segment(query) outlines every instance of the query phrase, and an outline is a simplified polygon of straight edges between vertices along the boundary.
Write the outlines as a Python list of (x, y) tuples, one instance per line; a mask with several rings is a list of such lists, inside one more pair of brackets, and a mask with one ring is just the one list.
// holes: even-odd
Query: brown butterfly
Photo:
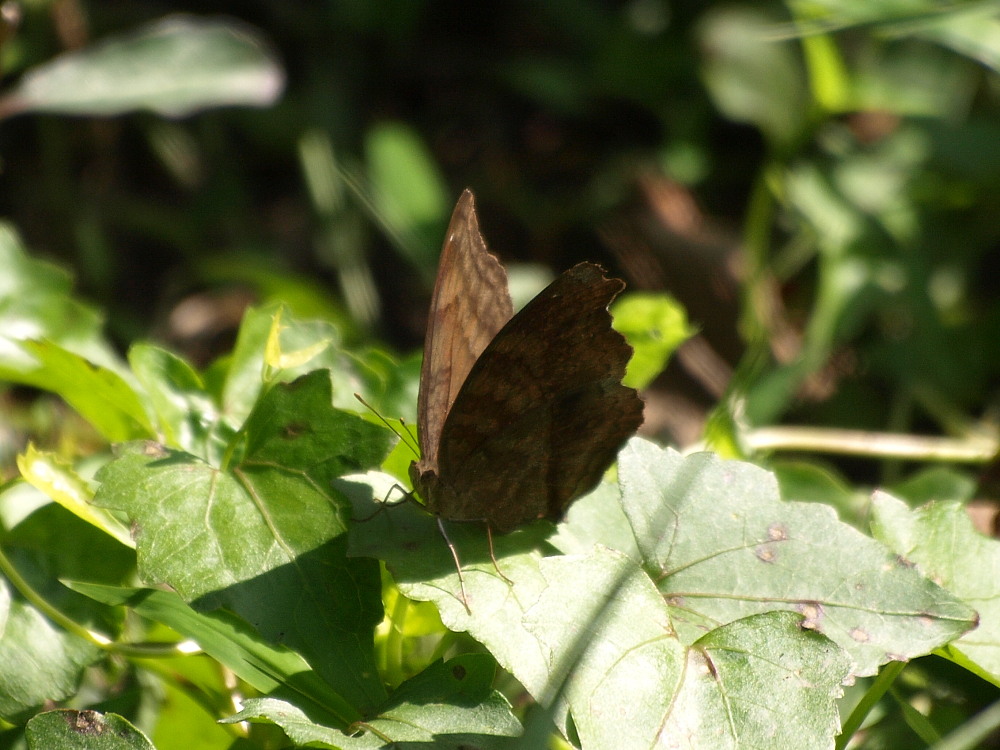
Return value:
[(466, 189), (456, 205), (444, 243), (430, 309), (418, 398), (418, 435), (421, 458), (410, 465), (410, 478), (429, 510), (443, 520), (485, 522), (488, 529), (504, 533), (537, 518), (560, 520), (571, 501), (595, 487), (625, 441), (642, 423), (643, 404), (635, 390), (620, 384), (632, 351), (622, 336), (612, 329), (608, 306), (624, 287), (622, 280), (606, 278), (600, 266), (584, 262), (566, 271), (514, 316), (505, 270), (487, 248), (479, 229), (473, 194)]

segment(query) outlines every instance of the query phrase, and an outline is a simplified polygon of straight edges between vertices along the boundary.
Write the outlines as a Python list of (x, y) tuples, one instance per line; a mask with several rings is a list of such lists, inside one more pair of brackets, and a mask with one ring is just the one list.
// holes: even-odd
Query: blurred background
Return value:
[[(122, 351), (136, 339), (159, 339), (202, 366), (230, 349), (244, 306), (280, 298), (297, 314), (338, 320), (348, 344), (373, 343), (405, 356), (419, 350), (441, 240), (454, 201), (465, 186), (475, 190), (486, 239), (511, 271), (515, 299), (536, 292), (545, 277), (584, 259), (602, 263), (633, 291), (668, 292), (681, 302), (697, 332), (648, 390), (647, 433), (682, 446), (699, 439), (714, 408), (751, 426), (791, 423), (964, 437), (994, 433), (1000, 366), (1000, 195), (1000, 17), (993, 2), (823, 0), (755, 3), (582, 0), (482, 3), (441, 0), (354, 0), (306, 3), (27, 0), (4, 3), (0, 66), (0, 210), (33, 254), (71, 268), (79, 294), (105, 313), (110, 336)], [(839, 469), (874, 482), (886, 468), (841, 458)], [(224, 33), (225, 41), (194, 42), (207, 27)], [(149, 39), (149, 24), (173, 37), (169, 45)]]

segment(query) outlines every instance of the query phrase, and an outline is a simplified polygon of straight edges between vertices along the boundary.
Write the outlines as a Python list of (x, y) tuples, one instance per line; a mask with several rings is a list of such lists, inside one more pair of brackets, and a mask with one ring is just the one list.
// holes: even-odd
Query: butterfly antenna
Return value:
[(402, 417), (399, 420), (400, 425), (407, 433), (410, 437), (414, 445), (418, 444), (416, 434), (413, 430), (412, 426)]
[(419, 450), (416, 446), (416, 442), (410, 434), (403, 419), (399, 420), (400, 424), (404, 426), (405, 435), (398, 430), (380, 413), (373, 407), (358, 393), (354, 393), (355, 398), (370, 411), (404, 443), (414, 454), (419, 459), (420, 455)]
[(440, 531), (451, 553), (458, 573), (461, 591), (461, 596), (462, 602), (468, 614), (472, 614), (470, 609), (460, 560), (456, 548), (446, 532), (442, 518), (438, 515), (437, 522)]

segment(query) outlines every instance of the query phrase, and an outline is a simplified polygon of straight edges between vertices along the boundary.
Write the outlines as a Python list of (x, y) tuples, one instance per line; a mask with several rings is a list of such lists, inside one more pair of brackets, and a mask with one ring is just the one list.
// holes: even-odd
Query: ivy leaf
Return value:
[(315, 371), (291, 383), (275, 385), (262, 396), (232, 446), (230, 465), (214, 467), (190, 454), (153, 443), (134, 443), (124, 446), (121, 456), (101, 470), (96, 503), (126, 512), (133, 523), (140, 574), (147, 583), (167, 583), (199, 611), (225, 607), (245, 618), (267, 639), (300, 651), (312, 667), (362, 712), (373, 709), (386, 698), (372, 654), (373, 630), (382, 617), (378, 566), (371, 560), (347, 560), (345, 501), (331, 486), (336, 476), (377, 464), (387, 454), (389, 438), (387, 431), (332, 407), (330, 379), (327, 371)]

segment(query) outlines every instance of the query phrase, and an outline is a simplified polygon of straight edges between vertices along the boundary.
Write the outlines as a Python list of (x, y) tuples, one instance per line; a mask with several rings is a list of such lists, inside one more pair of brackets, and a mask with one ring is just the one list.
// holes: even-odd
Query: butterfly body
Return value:
[(447, 520), (485, 522), (493, 531), (506, 532), (536, 518), (560, 519), (570, 502), (596, 485), (621, 446), (642, 422), (642, 402), (634, 390), (620, 384), (632, 349), (612, 327), (607, 307), (624, 286), (620, 280), (606, 278), (601, 267), (584, 262), (566, 271), (514, 316), (503, 267), (488, 251), (480, 233), (472, 194), (465, 190), (456, 207), (442, 253), (427, 332), (418, 406), (418, 428), (421, 458), (410, 465), (411, 480), (430, 511)]

